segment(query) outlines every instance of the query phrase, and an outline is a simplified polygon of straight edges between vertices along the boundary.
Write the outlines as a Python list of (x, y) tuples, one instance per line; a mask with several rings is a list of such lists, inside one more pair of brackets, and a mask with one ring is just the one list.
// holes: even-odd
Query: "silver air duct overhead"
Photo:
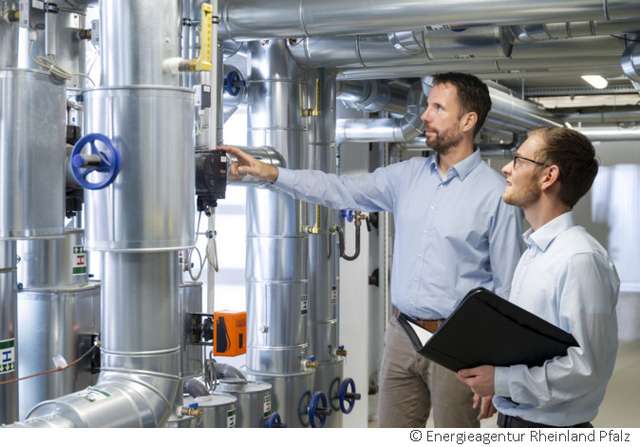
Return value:
[(270, 3), (266, 9), (263, 2), (254, 0), (227, 0), (221, 6), (223, 39), (248, 40), (266, 38), (279, 38), (330, 35), (374, 34), (382, 32), (411, 30), (431, 26), (447, 25), (452, 26), (534, 24), (564, 21), (602, 21), (627, 19), (640, 16), (636, 0), (576, 0), (569, 2), (554, 0), (520, 0), (516, 8), (509, 0), (458, 0), (453, 8), (449, 0), (438, 0), (423, 2), (404, 0), (390, 2), (385, 0), (359, 0), (346, 2), (342, 0), (329, 0), (322, 2), (298, 0), (278, 0)]

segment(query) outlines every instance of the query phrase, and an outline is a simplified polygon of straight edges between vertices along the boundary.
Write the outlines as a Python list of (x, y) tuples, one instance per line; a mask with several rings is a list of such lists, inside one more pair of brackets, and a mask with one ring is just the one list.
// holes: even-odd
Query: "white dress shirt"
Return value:
[(572, 334), (580, 346), (568, 348), (567, 355), (547, 360), (542, 366), (529, 368), (524, 365), (496, 367), (494, 404), (499, 412), (538, 423), (555, 426), (569, 426), (594, 420), (604, 396), (606, 387), (613, 371), (618, 345), (616, 307), (619, 288), (619, 279), (614, 266), (604, 248), (581, 227), (574, 224), (573, 213), (567, 212), (549, 222), (534, 232), (530, 230), (523, 235), (527, 248), (516, 268), (510, 294), (510, 301)]

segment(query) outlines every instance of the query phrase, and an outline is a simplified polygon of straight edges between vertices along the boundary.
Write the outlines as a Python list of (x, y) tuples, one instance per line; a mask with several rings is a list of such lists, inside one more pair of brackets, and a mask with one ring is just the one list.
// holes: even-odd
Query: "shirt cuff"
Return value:
[(292, 187), (294, 183), (294, 174), (292, 170), (280, 167), (278, 169), (278, 176), (276, 180), (273, 184), (276, 186), (287, 188), (288, 187)]
[(497, 396), (501, 396), (505, 397), (510, 398), (509, 383), (508, 377), (509, 369), (508, 367), (494, 367), (494, 394)]

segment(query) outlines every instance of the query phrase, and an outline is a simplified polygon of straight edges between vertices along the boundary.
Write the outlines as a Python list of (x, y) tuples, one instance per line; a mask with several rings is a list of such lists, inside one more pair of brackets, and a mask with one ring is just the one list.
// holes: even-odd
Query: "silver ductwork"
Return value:
[(28, 415), (22, 426), (73, 427), (159, 427), (164, 425), (176, 408), (182, 404), (182, 348), (184, 320), (178, 298), (179, 270), (176, 250), (193, 246), (194, 175), (193, 100), (191, 90), (178, 89), (179, 75), (163, 70), (163, 61), (180, 57), (181, 3), (176, 0), (141, 0), (134, 2), (116, 0), (100, 2), (101, 21), (102, 87), (85, 92), (87, 102), (85, 132), (100, 132), (111, 140), (121, 156), (121, 169), (113, 184), (101, 190), (86, 190), (87, 218), (87, 244), (90, 249), (103, 251), (101, 310), (101, 373), (97, 384), (82, 391), (39, 404)]
[(564, 22), (517, 26), (513, 26), (512, 30), (518, 40), (525, 42), (532, 42), (544, 40), (567, 39), (579, 37), (602, 35), (608, 35), (619, 33), (631, 32), (640, 30), (640, 21), (636, 18), (631, 20), (597, 21)]
[(59, 364), (69, 363), (83, 356), (83, 360), (75, 367), (55, 374), (43, 375), (19, 383), (20, 416), (21, 420), (39, 402), (56, 398), (95, 384), (98, 376), (92, 370), (92, 357), (84, 355), (92, 348), (100, 330), (100, 284), (88, 282), (87, 263), (82, 230), (66, 229), (62, 238), (19, 241), (17, 245), (20, 262), (18, 268), (19, 293), (18, 308), (18, 330), (20, 374), (23, 377), (49, 370)]
[(618, 57), (624, 49), (624, 40), (609, 36), (584, 37), (573, 39), (523, 42), (513, 45), (513, 38), (508, 28), (492, 27), (467, 28), (460, 32), (451, 31), (426, 33), (410, 32), (388, 35), (329, 37), (315, 37), (294, 41), (288, 45), (293, 55), (299, 63), (310, 67), (327, 66), (345, 69), (392, 67), (424, 64), (430, 66), (435, 65), (466, 64), (476, 68), (488, 64), (502, 64), (506, 67), (521, 60), (551, 60), (582, 57)]
[(269, 8), (254, 0), (227, 0), (221, 6), (222, 23), (221, 30), (224, 39), (250, 40), (263, 38), (315, 36), (323, 35), (368, 34), (392, 31), (401, 31), (441, 25), (464, 26), (494, 24), (503, 25), (547, 23), (556, 21), (620, 20), (639, 16), (636, 0), (575, 0), (569, 4), (555, 0), (521, 0), (515, 9), (512, 2), (501, 0), (489, 2), (482, 0), (458, 0), (453, 9), (447, 0), (419, 2), (405, 0), (390, 2), (383, 0), (362, 0), (347, 2), (340, 0), (328, 0), (324, 2), (302, 2), (298, 0), (278, 0), (270, 3)]
[(421, 82), (418, 81), (411, 85), (406, 96), (406, 104), (403, 116), (399, 118), (365, 119), (338, 119), (336, 126), (336, 140), (338, 144), (348, 141), (359, 142), (398, 142), (411, 140), (421, 133), (424, 127), (421, 116), (426, 103), (426, 99)]
[[(302, 230), (302, 204), (289, 195), (264, 188), (250, 188), (247, 192), (247, 262), (245, 271), (247, 296), (248, 335), (246, 359), (248, 379), (271, 383), (274, 390), (274, 405), (289, 427), (304, 426), (299, 414), (298, 402), (312, 389), (314, 370), (307, 367), (305, 359), (309, 356), (308, 323), (309, 296), (306, 260), (307, 256), (307, 239)], [(290, 56), (284, 41), (249, 42), (248, 47), (251, 54), (251, 72), (248, 82), (248, 142), (250, 146), (267, 146), (276, 147), (290, 168), (301, 168), (301, 148), (304, 142), (304, 129), (300, 94), (303, 87), (304, 73)]]
[(425, 61), (465, 59), (506, 58), (511, 56), (513, 37), (510, 27), (486, 26), (454, 30), (447, 29), (428, 32), (422, 31), (410, 31), (387, 34), (328, 37), (313, 37), (289, 42), (289, 47), (293, 55), (300, 64), (316, 67), (363, 67), (407, 60), (412, 61), (420, 60)]
[(640, 140), (640, 127), (603, 126), (592, 126), (587, 127), (576, 127), (574, 129), (582, 133), (592, 141), (599, 142), (624, 141), (636, 141)]
[(65, 98), (64, 85), (54, 81), (45, 73), (33, 70), (5, 69), (0, 68), (0, 103), (3, 107), (0, 127), (0, 239), (13, 239), (62, 235), (64, 214), (65, 154)]
[(624, 73), (629, 79), (635, 88), (640, 92), (640, 46), (637, 41), (628, 46), (625, 50), (620, 61)]

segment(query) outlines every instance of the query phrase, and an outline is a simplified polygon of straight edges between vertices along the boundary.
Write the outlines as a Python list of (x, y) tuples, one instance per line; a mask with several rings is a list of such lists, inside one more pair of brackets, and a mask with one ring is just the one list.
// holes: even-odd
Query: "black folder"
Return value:
[(398, 317), (399, 324), (405, 329), (415, 348), (420, 354), (453, 371), (484, 365), (507, 366), (522, 364), (532, 367), (542, 365), (546, 360), (565, 355), (570, 346), (579, 346), (572, 335), (531, 313), (483, 288), (477, 288), (470, 291), (454, 311), (424, 345), (409, 322), (417, 324), (412, 318), (402, 313)]

